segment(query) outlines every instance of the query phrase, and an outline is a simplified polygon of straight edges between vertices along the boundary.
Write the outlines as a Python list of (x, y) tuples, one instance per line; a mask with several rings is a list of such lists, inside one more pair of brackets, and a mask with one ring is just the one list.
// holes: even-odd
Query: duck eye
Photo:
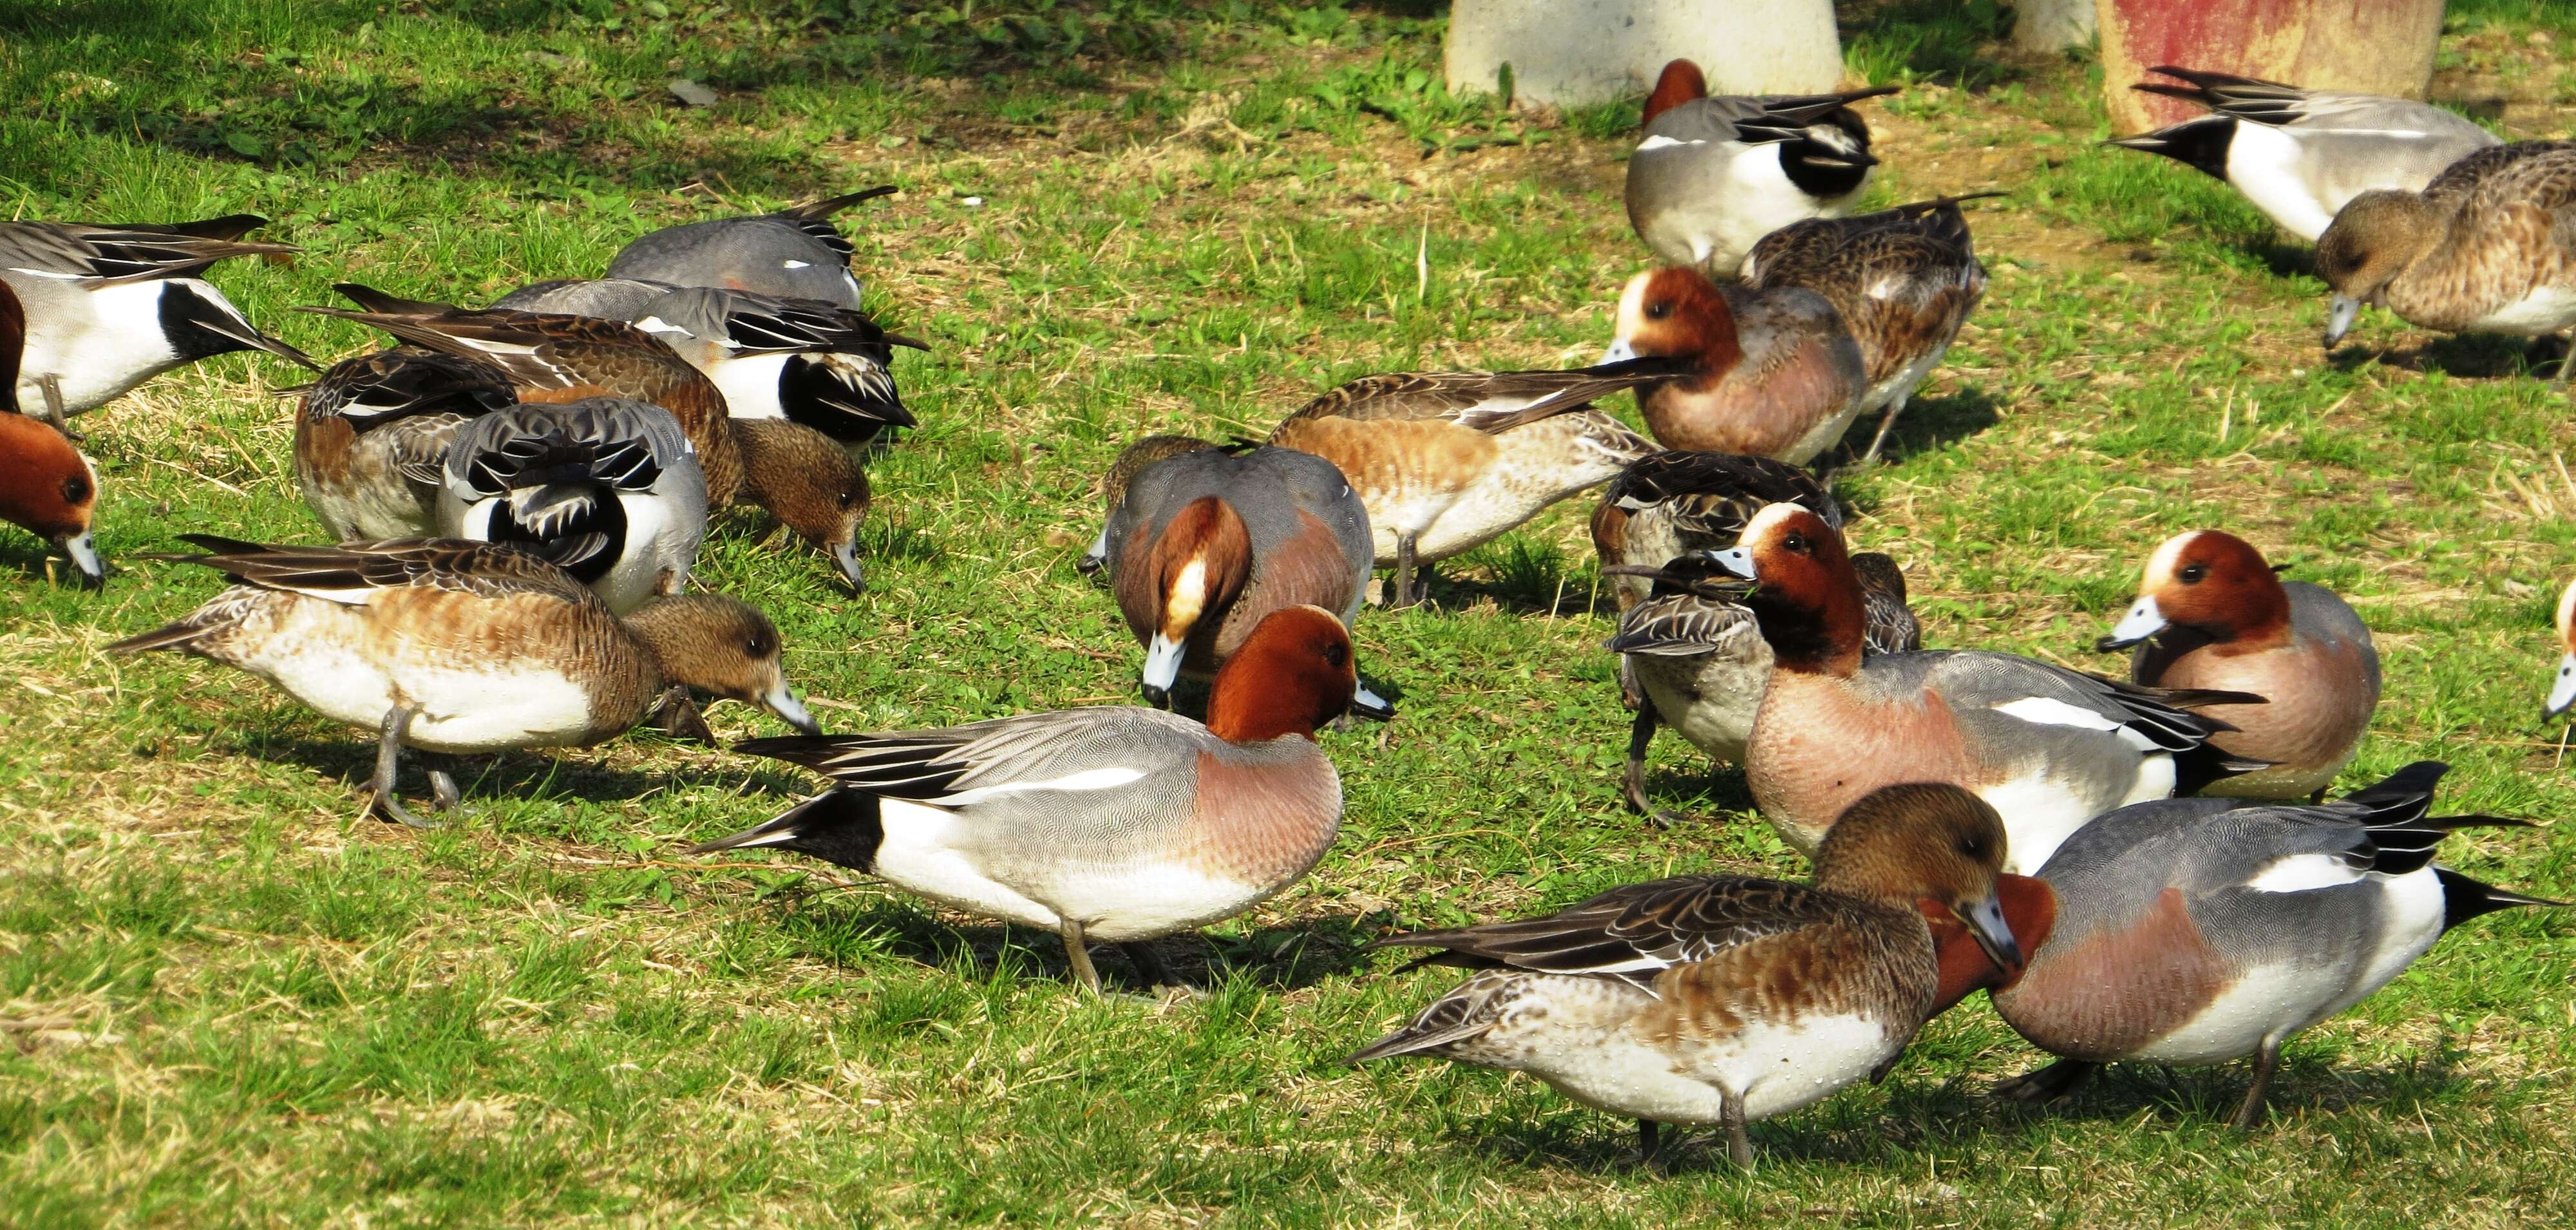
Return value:
[(1648, 319), (1661, 320), (1669, 317), (1673, 309), (1673, 304), (1669, 301), (1657, 301), (1648, 305), (1644, 311)]
[(1346, 667), (1348, 660), (1348, 651), (1346, 647), (1338, 643), (1326, 645), (1324, 656), (1327, 662), (1336, 669)]
[(756, 658), (767, 656), (769, 651), (765, 638), (758, 636), (753, 636), (746, 641), (745, 648), (747, 655)]
[(2179, 580), (2186, 584), (2197, 584), (2206, 578), (2208, 570), (2205, 564), (2193, 563), (2180, 570), (2177, 575)]
[(1803, 534), (1793, 533), (1786, 537), (1783, 544), (1785, 549), (1798, 553), (1806, 553), (1809, 548), (1808, 540)]
[(68, 476), (62, 481), (61, 488), (62, 497), (67, 504), (76, 505), (88, 500), (91, 490), (87, 475), (76, 474)]
[(1973, 859), (1979, 859), (1983, 857), (1983, 843), (1981, 838), (1973, 837), (1962, 838), (1959, 844), (1959, 853), (1966, 857)]

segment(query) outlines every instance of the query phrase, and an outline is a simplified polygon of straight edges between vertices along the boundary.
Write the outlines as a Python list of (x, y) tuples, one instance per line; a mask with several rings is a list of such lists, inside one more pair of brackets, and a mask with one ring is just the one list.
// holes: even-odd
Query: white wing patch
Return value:
[(1144, 770), (1126, 766), (1112, 766), (1075, 772), (1062, 777), (1035, 781), (1013, 782), (975, 788), (942, 797), (922, 800), (925, 805), (950, 808), (969, 806), (1002, 796), (1033, 791), (1087, 791), (1111, 789), (1140, 780), (1146, 775)]
[(1650, 152), (1662, 149), (1687, 146), (1702, 146), (1710, 143), (1704, 140), (1683, 141), (1660, 135), (1648, 136), (1633, 152), (1640, 153)]
[(2125, 745), (2140, 751), (2157, 750), (2154, 742), (2142, 733), (2131, 729), (2117, 720), (2097, 712), (2050, 698), (2029, 697), (1992, 707), (1996, 711), (2034, 724), (2066, 726), (2115, 733)]
[(790, 259), (782, 262), (782, 267), (791, 270), (811, 267), (811, 262)]
[(2295, 893), (2331, 888), (2358, 882), (2364, 874), (2341, 859), (2325, 853), (2307, 853), (2284, 857), (2269, 864), (2245, 883), (2245, 887), (2268, 893)]

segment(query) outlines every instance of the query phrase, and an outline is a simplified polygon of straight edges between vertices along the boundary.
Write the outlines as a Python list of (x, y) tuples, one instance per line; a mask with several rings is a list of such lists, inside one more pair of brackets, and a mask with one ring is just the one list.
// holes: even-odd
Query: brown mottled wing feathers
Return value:
[(1547, 916), (1452, 930), (1420, 932), (1379, 940), (1377, 946), (1442, 948), (1421, 963), (1615, 977), (1649, 991), (1665, 968), (1696, 961), (1759, 938), (1787, 934), (1836, 919), (1850, 908), (1848, 903), (1806, 885), (1746, 877), (1689, 876), (1617, 888)]
[(589, 591), (563, 570), (531, 554), (503, 545), (451, 539), (403, 539), (335, 546), (268, 545), (190, 533), (180, 537), (210, 554), (170, 557), (215, 568), (247, 584), (310, 593), (425, 587), (489, 596), (523, 592), (549, 594), (577, 602), (591, 600)]

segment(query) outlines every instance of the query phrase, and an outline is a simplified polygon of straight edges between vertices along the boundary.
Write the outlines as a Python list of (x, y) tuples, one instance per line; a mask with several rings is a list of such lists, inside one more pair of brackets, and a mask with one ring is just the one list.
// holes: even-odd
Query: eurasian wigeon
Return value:
[(26, 335), (23, 307), (5, 283), (0, 283), (0, 519), (24, 527), (66, 553), (86, 588), (103, 586), (104, 566), (95, 548), (91, 526), (98, 489), (94, 468), (61, 430), (18, 412), (16, 366)]
[(1870, 385), (1861, 349), (1831, 303), (1811, 290), (1793, 287), (1757, 290), (1731, 284), (1722, 288), (1694, 269), (1669, 267), (1637, 274), (1626, 286), (1616, 313), (1616, 337), (1604, 357), (1605, 363), (1652, 355), (1686, 362), (1688, 374), (1638, 389), (1639, 405), (1650, 432), (1666, 448), (1752, 455), (1803, 465), (1840, 439), (1860, 410)]
[(2562, 594), (2557, 607), (2554, 624), (2563, 653), (2545, 703), (2544, 717), (2554, 718), (2576, 706), (2576, 582), (2571, 582)]
[[(1116, 599), (1132, 633), (1146, 649), (1141, 686), (1148, 701), (1161, 706), (1179, 677), (1211, 678), (1273, 611), (1309, 605), (1335, 612), (1347, 627), (1361, 607), (1372, 559), (1369, 515), (1349, 483), (1328, 460), (1291, 449), (1262, 446), (1248, 449), (1196, 449), (1144, 466), (1133, 476), (1107, 524), (1107, 567)], [(1383, 715), (1391, 710), (1363, 688), (1361, 709)]]
[(654, 599), (680, 592), (707, 531), (706, 483), (694, 450), (670, 413), (645, 401), (592, 397), (575, 402), (523, 404), (477, 418), (459, 430), (445, 457), (439, 512), (441, 536), (514, 545), (561, 567), (600, 595), (621, 617)]
[(2053, 933), (2016, 979), (1992, 992), (1995, 1009), (2025, 1038), (2062, 1061), (1997, 1087), (1998, 1095), (2035, 1102), (2063, 1096), (2108, 1061), (2209, 1064), (2254, 1056), (2254, 1077), (2232, 1124), (2246, 1130), (2258, 1123), (2283, 1044), (2292, 1036), (2341, 1012), (2396, 978), (2452, 927), (2499, 908), (2562, 904), (2495, 888), (2432, 862), (2436, 845), (2455, 828), (2524, 823), (2484, 816), (2429, 817), (2433, 788), (2448, 766), (2430, 761), (2409, 765), (2378, 784), (2325, 805), (2244, 805), (2224, 800), (2180, 799), (2138, 804), (2099, 818), (2061, 845), (2040, 871), (2058, 902)]
[(1557, 501), (1605, 481), (1654, 446), (1590, 403), (1608, 394), (1656, 382), (1674, 374), (1676, 364), (1659, 360), (1618, 363), (1583, 369), (1494, 373), (1389, 373), (1350, 381), (1314, 399), (1278, 425), (1268, 443), (1317, 455), (1339, 468), (1368, 510), (1376, 565), (1395, 569), (1389, 607), (1413, 606), (1428, 594), (1428, 565), (1473, 549), (1521, 525)]
[(1137, 473), (1152, 463), (1199, 449), (1221, 447), (1214, 442), (1178, 434), (1156, 434), (1140, 438), (1123, 449), (1102, 480), (1103, 508), (1103, 528), (1085, 554), (1076, 561), (1077, 573), (1087, 577), (1096, 576), (1105, 569), (1109, 550), (1108, 516), (1114, 513), (1125, 498), (1127, 487)]
[(164, 371), (208, 357), (247, 350), (262, 350), (312, 370), (318, 367), (301, 351), (257, 329), (212, 285), (196, 276), (217, 261), (241, 255), (286, 255), (299, 250), (291, 245), (244, 241), (240, 237), (267, 221), (247, 214), (170, 225), (0, 222), (0, 277), (23, 301), (29, 325), (16, 385), (20, 407), (60, 426), (71, 416), (97, 408)]
[(761, 215), (710, 220), (669, 227), (636, 238), (611, 259), (605, 277), (737, 290), (769, 295), (819, 300), (852, 310), (861, 307), (862, 286), (849, 267), (854, 248), (831, 220), (833, 214), (852, 205), (898, 191), (894, 185), (882, 185)]
[(1801, 219), (1844, 214), (1859, 200), (1878, 160), (1871, 155), (1869, 129), (1848, 104), (1897, 92), (1894, 86), (1806, 96), (1707, 96), (1704, 75), (1692, 61), (1677, 58), (1665, 66), (1643, 112), (1642, 138), (1628, 161), (1625, 195), (1628, 214), (1638, 236), (1666, 263), (1698, 267), (1714, 277), (1733, 277), (1745, 254), (1762, 236)]
[(336, 541), (368, 541), (437, 535), (437, 506), (446, 454), (458, 430), (470, 419), (519, 404), (507, 375), (486, 361), (404, 345), (342, 359), (299, 393), (291, 456), (298, 486), (323, 528)]
[(2002, 194), (1982, 193), (1903, 205), (1890, 210), (1844, 218), (1810, 219), (1778, 230), (1757, 243), (1741, 269), (1745, 285), (1756, 288), (1804, 287), (1830, 301), (1859, 347), (1869, 386), (1858, 412), (1885, 408), (1878, 429), (1857, 464), (1866, 466), (1876, 461), (1890, 429), (1918, 386), (1942, 360), (1988, 284), (1958, 202)]
[(2227, 533), (2206, 529), (2173, 536), (2158, 547), (2146, 567), (2138, 599), (2096, 649), (2108, 651), (2134, 647), (2131, 678), (2136, 683), (2162, 688), (2239, 691), (2265, 697), (2260, 706), (2209, 706), (2200, 712), (2231, 727), (2212, 737), (2211, 744), (2232, 755), (2267, 762), (2267, 767), (2211, 783), (2205, 793), (2236, 797), (2322, 801), (2323, 791), (2354, 754), (2368, 726), (2381, 690), (2381, 668), (2369, 630), (2346, 603), (2328, 590), (2301, 581), (2282, 582), (2255, 547)]
[(2230, 184), (2286, 232), (2313, 244), (2350, 199), (2370, 190), (2419, 190), (2457, 159), (2500, 140), (2463, 116), (2421, 101), (2362, 94), (2315, 90), (2217, 72), (2161, 66), (2148, 70), (2189, 83), (2138, 82), (2131, 89), (2197, 102), (2213, 113), (2147, 133), (2111, 140), (2109, 144), (2167, 156)]
[(835, 787), (756, 828), (698, 846), (691, 853), (772, 846), (852, 867), (950, 908), (1060, 933), (1073, 975), (1095, 992), (1100, 984), (1086, 948), (1090, 940), (1120, 943), (1142, 973), (1160, 985), (1174, 982), (1146, 941), (1233, 917), (1301, 879), (1333, 843), (1343, 809), (1338, 776), (1312, 734), (1348, 709), (1358, 689), (1348, 634), (1330, 611), (1296, 606), (1272, 613), (1219, 672), (1205, 725), (1157, 709), (1094, 707), (1028, 714), (943, 729), (745, 742), (738, 750), (804, 765), (833, 779)]
[(812, 426), (855, 450), (869, 447), (886, 429), (917, 426), (917, 421), (903, 405), (891, 373), (893, 346), (928, 349), (921, 341), (887, 332), (865, 313), (822, 301), (623, 279), (549, 281), (520, 288), (494, 301), (488, 309), (588, 316), (633, 323), (657, 336), (717, 384), (733, 417), (786, 419)]
[(2157, 799), (2260, 764), (2225, 754), (2209, 740), (2228, 726), (2190, 710), (2219, 703), (2257, 703), (2248, 693), (2152, 689), (1997, 652), (1921, 651), (1863, 656), (1865, 624), (1861, 587), (1839, 533), (1813, 512), (1794, 504), (1774, 504), (1755, 515), (1738, 546), (1714, 556), (1728, 571), (1758, 584), (1746, 600), (1775, 661), (1751, 730), (1744, 761), (1749, 786), (1762, 813), (1794, 847), (1812, 850), (1848, 803), (1884, 784), (1937, 780), (1966, 788), (1998, 808), (2013, 834), (2013, 871), (2033, 869), (2084, 823), (2121, 805)]
[(871, 499), (865, 474), (844, 448), (818, 431), (780, 419), (731, 419), (719, 388), (660, 339), (628, 323), (589, 317), (464, 309), (444, 304), (400, 299), (363, 286), (342, 283), (334, 288), (362, 306), (363, 312), (308, 306), (304, 311), (358, 321), (434, 351), (490, 362), (505, 374), (522, 402), (566, 402), (604, 395), (648, 402), (670, 411), (697, 452), (712, 509), (723, 509), (740, 500), (756, 503), (830, 555), (844, 578), (856, 589), (864, 584), (855, 535)]
[[(1802, 468), (1766, 459), (1670, 450), (1634, 462), (1607, 490), (1592, 523), (1594, 543), (1624, 611), (1617, 634), (1604, 646), (1621, 654), (1623, 696), (1635, 711), (1623, 788), (1630, 805), (1656, 824), (1672, 825), (1679, 817), (1653, 805), (1644, 794), (1644, 758), (1658, 725), (1669, 725), (1713, 759), (1740, 762), (1773, 658), (1741, 599), (1747, 587), (1703, 553), (1735, 545), (1750, 518), (1770, 502), (1796, 502), (1840, 528), (1843, 510), (1818, 481)], [(1874, 552), (1854, 555), (1867, 614), (1865, 652), (1893, 652), (1920, 648), (1920, 629), (1906, 605), (1904, 578), (1892, 559)]]
[[(596, 594), (561, 569), (512, 546), (424, 538), (326, 547), (264, 545), (201, 535), (184, 537), (210, 554), (168, 557), (221, 570), (237, 583), (171, 625), (108, 645), (110, 653), (181, 650), (255, 674), (331, 720), (381, 732), (372, 806), (395, 820), (422, 825), (395, 797), (395, 773), (402, 748), (457, 754), (596, 744), (632, 727), (672, 684), (764, 707), (801, 730), (818, 729), (783, 677), (778, 631), (758, 610), (730, 597), (699, 593), (661, 599), (620, 620)], [(447, 773), (432, 772), (434, 806), (444, 809), (458, 797)]]
[(1854, 803), (1815, 854), (1813, 878), (1805, 884), (1736, 876), (1683, 876), (1615, 889), (1545, 917), (1391, 937), (1378, 945), (1439, 949), (1419, 962), (1480, 970), (1407, 1024), (1357, 1052), (1351, 1062), (1415, 1053), (1533, 1075), (1584, 1106), (1638, 1119), (1643, 1150), (1653, 1160), (1659, 1123), (1722, 1124), (1736, 1165), (1752, 1166), (1746, 1123), (1802, 1108), (1864, 1078), (1882, 1079), (1935, 1009), (1942, 979), (1926, 914), (1958, 918), (1999, 966), (2015, 969), (2022, 962), (1995, 893), (2007, 849), (2005, 827), (1988, 804), (1953, 786), (1910, 784), (1880, 788)]
[[(2576, 229), (2576, 142), (2528, 142), (2490, 147), (2462, 157), (2418, 192), (2382, 190), (2362, 193), (2346, 204), (2318, 240), (2316, 267), (2332, 293), (2324, 345), (2330, 350), (2345, 336), (2363, 303), (2377, 304), (2418, 327), (2447, 332), (2540, 336), (2576, 324), (2576, 244), (2566, 237)], [(2560, 363), (2555, 382), (2567, 381), (2569, 364)]]

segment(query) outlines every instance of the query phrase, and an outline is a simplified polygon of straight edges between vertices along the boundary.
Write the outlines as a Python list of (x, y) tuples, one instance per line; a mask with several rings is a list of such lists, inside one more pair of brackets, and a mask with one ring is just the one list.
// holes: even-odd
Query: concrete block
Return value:
[(2096, 0), (2016, 0), (2012, 41), (2019, 50), (2041, 53), (2085, 46), (2092, 42), (2098, 27)]
[(1452, 92), (1496, 91), (1501, 66), (1511, 65), (1516, 100), (1539, 105), (1582, 105), (1647, 94), (1665, 61), (1689, 57), (1702, 67), (1713, 94), (1815, 93), (1834, 89), (1844, 74), (1831, 0), (1454, 0), (1446, 46), (1446, 78)]

